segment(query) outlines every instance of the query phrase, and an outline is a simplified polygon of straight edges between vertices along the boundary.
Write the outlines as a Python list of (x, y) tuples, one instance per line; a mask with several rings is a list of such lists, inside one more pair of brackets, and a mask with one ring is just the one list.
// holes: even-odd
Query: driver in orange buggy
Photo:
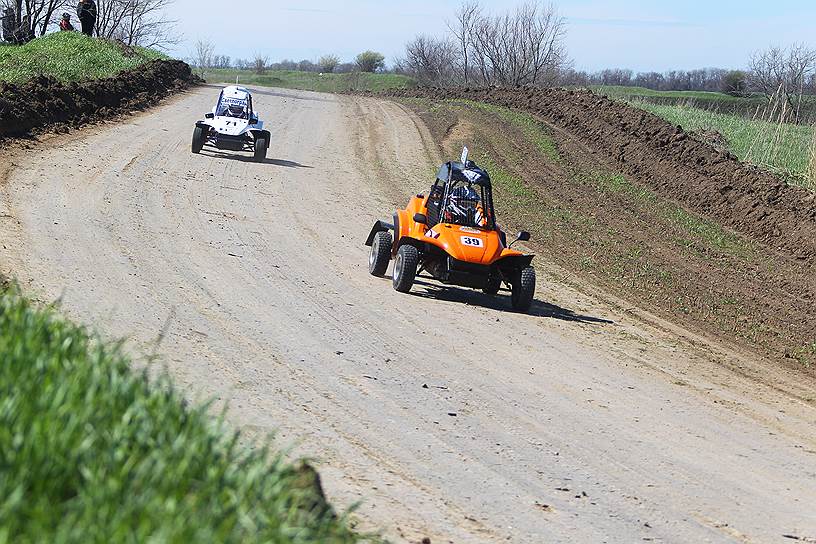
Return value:
[(474, 190), (471, 186), (460, 186), (451, 191), (449, 198), (448, 206), (445, 211), (445, 222), (453, 223), (461, 225), (480, 227), (486, 226), (487, 222), (478, 192)]

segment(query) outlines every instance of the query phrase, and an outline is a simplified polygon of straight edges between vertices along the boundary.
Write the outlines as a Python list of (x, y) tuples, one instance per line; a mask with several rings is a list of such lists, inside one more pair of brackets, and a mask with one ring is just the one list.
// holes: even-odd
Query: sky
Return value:
[[(611, 67), (628, 68), (638, 71), (660, 71), (709, 67), (744, 68), (751, 53), (769, 46), (803, 42), (816, 47), (816, 1), (812, 0), (692, 0), (656, 1), (634, 0), (561, 0), (554, 2), (567, 21), (567, 47), (576, 69), (593, 71)], [(321, 55), (331, 53), (350, 61), (361, 51), (372, 49), (383, 53), (389, 62), (403, 53), (405, 43), (420, 33), (442, 35), (446, 32), (445, 22), (453, 17), (461, 0), (301, 0), (175, 0), (167, 16), (178, 21), (178, 30), (184, 41), (170, 52), (180, 58), (190, 57), (197, 39), (209, 39), (215, 44), (217, 53), (236, 58), (251, 58), (257, 51), (276, 61), (286, 58), (315, 60)], [(499, 12), (511, 9), (523, 0), (481, 0), (486, 11)]]

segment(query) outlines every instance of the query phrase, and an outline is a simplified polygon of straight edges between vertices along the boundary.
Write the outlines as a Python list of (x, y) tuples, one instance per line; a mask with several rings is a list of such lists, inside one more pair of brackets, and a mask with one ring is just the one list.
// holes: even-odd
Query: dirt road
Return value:
[(816, 539), (816, 412), (813, 388), (779, 371), (762, 370), (762, 362), (713, 346), (592, 291), (539, 258), (539, 291), (531, 316), (508, 313), (509, 302), (466, 291), (420, 284), (410, 296), (393, 292), (389, 280), (369, 277), (364, 239), (374, 219), (387, 217), (408, 193), (425, 188), (438, 157), (421, 124), (397, 103), (269, 89), (255, 99), (274, 136), (267, 164), (257, 164), (231, 154), (189, 153), (192, 122), (211, 106), (215, 91), (204, 87), (135, 117), (12, 152), (0, 199), (0, 264), (45, 301), (60, 297), (68, 315), (98, 327), (107, 335), (128, 337), (139, 354), (156, 354), (192, 398), (229, 400), (229, 419), (252, 435), (278, 431), (277, 441), (318, 459), (330, 499), (345, 507), (362, 499), (358, 516), (366, 528), (381, 527), (394, 540), (446, 542), (793, 542), (782, 535)]

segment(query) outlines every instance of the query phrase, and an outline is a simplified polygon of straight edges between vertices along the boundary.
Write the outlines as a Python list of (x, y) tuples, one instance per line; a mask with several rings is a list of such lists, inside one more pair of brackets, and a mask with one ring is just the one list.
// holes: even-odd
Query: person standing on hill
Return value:
[(82, 29), (82, 33), (92, 37), (97, 17), (97, 7), (94, 0), (81, 0), (77, 7), (77, 14), (81, 24)]
[(27, 43), (35, 39), (35, 36), (30, 14), (26, 14), (22, 19), (22, 21), (17, 33), (17, 38), (16, 43), (22, 45)]
[(75, 29), (71, 22), (70, 18), (70, 14), (66, 13), (63, 13), (60, 22), (59, 26), (61, 31), (74, 31)]
[(2, 41), (14, 43), (16, 40), (16, 16), (14, 8), (6, 8), (3, 13), (2, 22)]

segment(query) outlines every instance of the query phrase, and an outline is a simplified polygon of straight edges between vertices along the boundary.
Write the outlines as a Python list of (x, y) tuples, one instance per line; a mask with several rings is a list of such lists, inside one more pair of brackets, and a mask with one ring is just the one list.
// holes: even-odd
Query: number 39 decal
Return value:
[(462, 244), (467, 246), (474, 247), (478, 247), (480, 248), (484, 246), (484, 243), (482, 239), (473, 237), (463, 236), (462, 235), (461, 240)]

